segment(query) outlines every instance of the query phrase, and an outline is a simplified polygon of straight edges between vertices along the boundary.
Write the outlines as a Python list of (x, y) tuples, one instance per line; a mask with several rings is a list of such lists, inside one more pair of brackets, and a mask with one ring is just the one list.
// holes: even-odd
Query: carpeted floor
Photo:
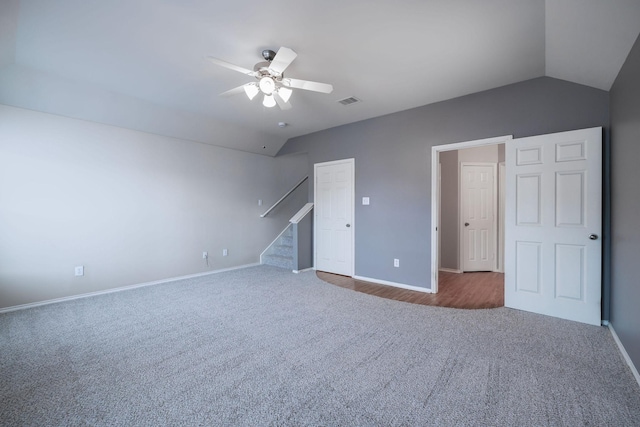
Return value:
[(487, 310), (462, 310), (417, 305), (370, 296), (326, 284), (310, 272), (295, 275), (274, 267), (262, 266), (23, 310), (0, 315), (0, 424), (4, 426), (110, 425), (125, 426), (191, 425), (225, 426), (640, 426), (640, 389), (606, 329), (503, 308)]

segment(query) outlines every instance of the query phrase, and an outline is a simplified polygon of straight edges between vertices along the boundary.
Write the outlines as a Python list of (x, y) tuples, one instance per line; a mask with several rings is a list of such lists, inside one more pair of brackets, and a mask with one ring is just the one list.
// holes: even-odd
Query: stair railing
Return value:
[(288, 221), (293, 224), (297, 224), (313, 209), (314, 205), (314, 203), (307, 203)]
[(266, 217), (267, 215), (283, 201), (292, 193), (305, 181), (308, 179), (308, 175), (307, 175), (277, 201), (266, 211), (262, 214), (259, 216), (262, 218)]

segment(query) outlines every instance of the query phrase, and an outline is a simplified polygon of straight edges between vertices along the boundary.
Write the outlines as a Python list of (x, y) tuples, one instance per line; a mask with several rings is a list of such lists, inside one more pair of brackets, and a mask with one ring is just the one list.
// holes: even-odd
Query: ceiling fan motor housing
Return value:
[(276, 54), (277, 53), (272, 50), (266, 49), (262, 51), (262, 55), (265, 60), (271, 62), (275, 58)]

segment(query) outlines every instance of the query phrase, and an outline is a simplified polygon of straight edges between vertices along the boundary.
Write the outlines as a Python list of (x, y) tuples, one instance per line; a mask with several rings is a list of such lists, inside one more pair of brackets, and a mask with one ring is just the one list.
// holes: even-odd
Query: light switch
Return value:
[(362, 200), (362, 205), (370, 205), (370, 198), (368, 197), (363, 197)]

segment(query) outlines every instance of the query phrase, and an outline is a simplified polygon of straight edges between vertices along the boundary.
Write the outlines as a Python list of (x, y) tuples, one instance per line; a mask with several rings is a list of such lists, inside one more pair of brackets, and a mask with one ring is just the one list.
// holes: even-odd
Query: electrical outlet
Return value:
[(82, 266), (76, 266), (75, 269), (75, 276), (83, 276), (84, 274), (84, 267)]
[(207, 259), (208, 257), (208, 252), (204, 251), (203, 253), (202, 251), (202, 257), (203, 259)]
[(399, 267), (399, 259), (394, 259), (394, 267)]
[(263, 204), (263, 203), (262, 199), (258, 199), (258, 206), (262, 206)]
[(227, 249), (223, 249), (222, 254), (224, 256), (228, 256), (228, 251)]

